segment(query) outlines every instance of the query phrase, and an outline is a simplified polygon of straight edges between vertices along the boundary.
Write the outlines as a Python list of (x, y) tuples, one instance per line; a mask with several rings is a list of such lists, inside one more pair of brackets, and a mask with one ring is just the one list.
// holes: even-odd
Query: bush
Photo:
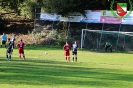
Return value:
[(49, 41), (48, 41), (50, 45), (54, 45), (52, 44), (56, 45), (55, 44), (59, 46), (60, 46), (64, 45), (66, 41), (71, 41), (73, 39), (69, 36), (70, 37), (66, 37), (66, 34), (65, 36), (63, 32), (59, 32), (55, 29), (51, 31), (47, 34), (47, 37)]

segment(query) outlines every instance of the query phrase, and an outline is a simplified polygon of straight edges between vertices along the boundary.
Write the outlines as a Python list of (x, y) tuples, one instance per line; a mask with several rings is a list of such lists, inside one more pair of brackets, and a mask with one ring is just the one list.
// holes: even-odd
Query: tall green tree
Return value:
[[(78, 13), (85, 14), (84, 10), (110, 10), (110, 2), (113, 0), (0, 0), (0, 4), (3, 9), (12, 10), (19, 14), (24, 16), (29, 19), (33, 19), (34, 17), (34, 10), (36, 6), (40, 6), (44, 8), (46, 12), (51, 13), (55, 13), (65, 16), (67, 16), (73, 13)], [(115, 0), (115, 3), (120, 2), (128, 2), (128, 0)]]
[(19, 8), (20, 14), (24, 16), (28, 19), (33, 19), (34, 17), (34, 11), (36, 6), (41, 5), (41, 2), (40, 4), (38, 0), (24, 0), (26, 1), (22, 2), (18, 8)]
[(12, 10), (16, 12), (16, 13), (20, 13), (19, 12), (18, 8), (20, 4), (21, 3), (25, 0), (0, 0), (0, 7), (5, 10), (8, 11)]

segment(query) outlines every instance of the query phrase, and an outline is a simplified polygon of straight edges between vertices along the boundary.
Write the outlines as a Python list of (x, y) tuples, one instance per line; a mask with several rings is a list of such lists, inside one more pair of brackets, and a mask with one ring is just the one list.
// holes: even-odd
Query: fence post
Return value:
[(82, 29), (81, 40), (81, 50), (83, 47), (83, 33), (84, 29)]
[(101, 42), (103, 30), (104, 28), (104, 24), (103, 22), (102, 29), (100, 39), (99, 46), (99, 50), (100, 48)]
[(120, 24), (118, 34), (118, 36), (116, 46), (116, 51), (117, 49), (119, 38), (120, 31), (121, 27), (121, 22)]

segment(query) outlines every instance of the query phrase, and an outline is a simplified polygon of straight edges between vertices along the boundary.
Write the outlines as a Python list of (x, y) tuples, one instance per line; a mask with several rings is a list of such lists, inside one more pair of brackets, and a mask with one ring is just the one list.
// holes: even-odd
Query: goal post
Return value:
[(81, 49), (86, 48), (93, 50), (104, 50), (105, 43), (106, 41), (110, 42), (113, 46), (113, 50), (117, 50), (120, 51), (125, 50), (123, 51), (127, 50), (125, 51), (129, 50), (133, 50), (133, 45), (132, 47), (133, 39), (133, 32), (129, 32), (115, 31), (108, 31), (100, 30), (96, 30), (82, 29), (81, 38)]

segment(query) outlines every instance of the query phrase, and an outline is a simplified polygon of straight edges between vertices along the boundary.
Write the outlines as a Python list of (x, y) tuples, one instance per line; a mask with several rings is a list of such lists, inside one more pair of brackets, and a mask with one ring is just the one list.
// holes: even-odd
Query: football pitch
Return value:
[[(26, 58), (25, 62), (24, 60), (19, 60), (18, 57), (18, 53), (17, 49), (14, 49), (14, 50), (11, 61), (6, 61), (6, 54), (5, 56), (6, 49), (4, 48), (0, 48), (0, 87), (3, 88), (133, 88), (133, 54), (132, 52), (128, 53), (122, 52), (112, 52), (114, 53), (107, 52), (109, 53), (101, 52), (94, 52), (87, 50), (78, 50), (78, 62), (66, 62), (65, 61), (64, 53), (62, 47), (57, 47), (37, 46), (27, 46), (25, 49)], [(47, 52), (47, 54), (44, 53)], [(71, 60), (72, 61), (72, 57)]]

